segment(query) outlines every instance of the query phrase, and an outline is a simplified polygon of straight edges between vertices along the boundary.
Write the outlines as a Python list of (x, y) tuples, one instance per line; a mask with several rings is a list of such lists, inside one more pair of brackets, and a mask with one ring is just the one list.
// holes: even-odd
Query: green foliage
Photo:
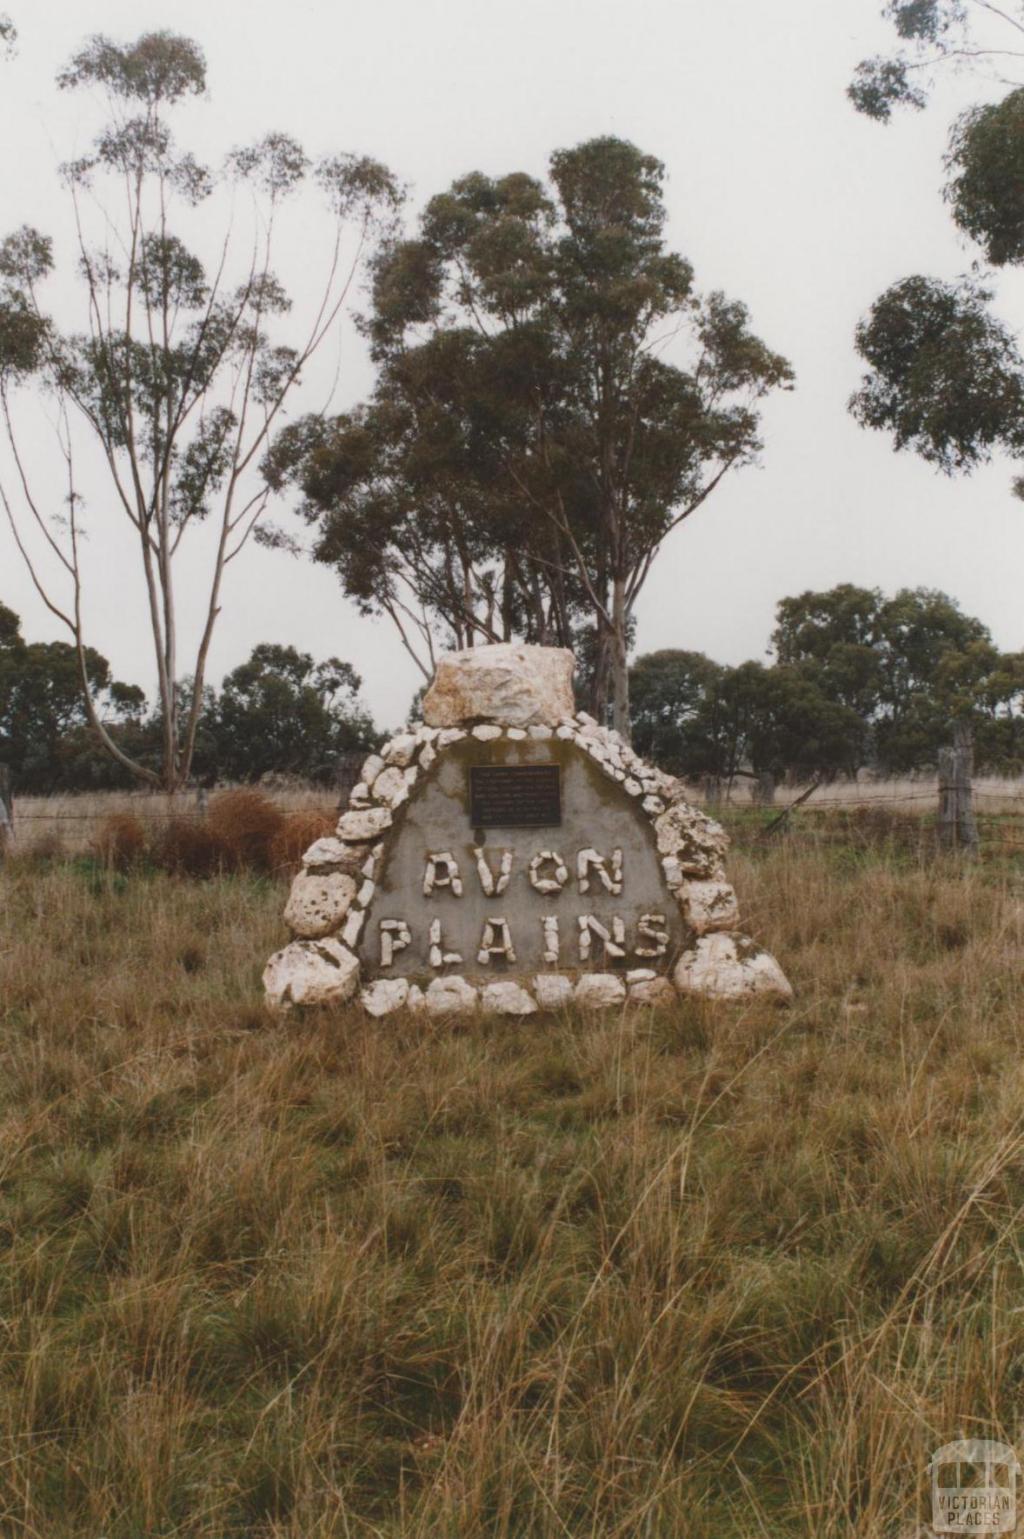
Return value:
[[(333, 782), (341, 755), (368, 751), (380, 738), (359, 698), (360, 679), (350, 665), (334, 657), (319, 663), (294, 648), (265, 643), (255, 646), (249, 659), (226, 676), (220, 692), (204, 687), (195, 761), (196, 774), (205, 781), (254, 781), (270, 771)], [(22, 638), (18, 616), (0, 603), (0, 761), (11, 768), (20, 794), (41, 794), (69, 790), (116, 789), (132, 784), (129, 772), (105, 754), (90, 724), (82, 694), (80, 669), (76, 649), (62, 642), (28, 643)], [(161, 710), (151, 709), (141, 688), (113, 679), (107, 659), (86, 648), (85, 661), (93, 705), (117, 743), (143, 763), (158, 765), (163, 733)], [(193, 684), (188, 680), (179, 692), (179, 708), (190, 708)]]
[(134, 44), (122, 46), (101, 35), (94, 35), (72, 58), (71, 62), (58, 76), (58, 83), (64, 90), (99, 84), (113, 96), (127, 102), (136, 101), (150, 108), (177, 101), (187, 95), (200, 95), (206, 87), (206, 65), (201, 49), (189, 38), (165, 30), (141, 35)]
[[(389, 614), (414, 650), (429, 651), (438, 635), (457, 645), (514, 637), (565, 645), (586, 621), (600, 638), (591, 704), (603, 712), (611, 670), (623, 671), (631, 611), (660, 544), (728, 469), (750, 462), (760, 450), (757, 402), (792, 379), (788, 363), (753, 335), (745, 307), (716, 293), (698, 296), (689, 262), (664, 247), (663, 165), (627, 142), (606, 136), (553, 154), (548, 186), (520, 172), (496, 178), (473, 172), (427, 202), (416, 238), (387, 242), (373, 266), (372, 310), (363, 323), (379, 370), (372, 399), (328, 424), (298, 422), (279, 435), (266, 466), (275, 483), (294, 477), (303, 492), (303, 515), (317, 527), (316, 558), (335, 567), (348, 594), (368, 611)], [(651, 339), (670, 325), (677, 334), (678, 363), (653, 354)]]
[(828, 698), (855, 712), (863, 724), (864, 761), (894, 775), (934, 764), (939, 749), (949, 743), (953, 720), (964, 716), (975, 725), (977, 763), (991, 768), (1009, 766), (1017, 749), (1021, 700), (1015, 658), (999, 655), (983, 622), (965, 614), (949, 596), (929, 589), (901, 590), (889, 599), (880, 592), (844, 585), (824, 593), (808, 592), (781, 602), (772, 642), (779, 661), (802, 669)]
[(909, 66), (905, 59), (877, 57), (860, 63), (846, 92), (858, 111), (878, 121), (888, 122), (896, 106), (909, 106), (920, 110), (926, 105), (926, 94), (911, 82), (908, 72)]
[(847, 93), (857, 110), (878, 121), (888, 122), (897, 107), (923, 108), (926, 104), (928, 79), (915, 72), (932, 70), (943, 62), (961, 59), (969, 53), (977, 59), (989, 51), (982, 45), (971, 46), (967, 8), (963, 0), (889, 0), (881, 14), (891, 22), (900, 41), (910, 45), (910, 52), (903, 51), (864, 60), (857, 67)]
[[(125, 784), (125, 777), (100, 749), (90, 731), (83, 697), (79, 659), (74, 647), (62, 642), (25, 642), (17, 615), (0, 603), (0, 761), (9, 765), (20, 792), (46, 793), (65, 789), (110, 788)], [(87, 647), (84, 660), (90, 689), (97, 706), (118, 736), (130, 737), (145, 703), (141, 690), (113, 679), (108, 661), (97, 652)]]
[(716, 697), (717, 689), (728, 670), (699, 652), (666, 649), (640, 656), (631, 667), (630, 678), (634, 745), (637, 751), (665, 768), (691, 776), (721, 773), (719, 750), (709, 730), (707, 702)]
[(631, 671), (636, 747), (674, 772), (695, 780), (707, 774), (727, 782), (740, 773), (797, 779), (853, 773), (866, 764), (893, 775), (935, 765), (938, 750), (949, 744), (954, 720), (967, 719), (973, 725), (978, 766), (1014, 772), (1024, 760), (1024, 665), (1019, 654), (1000, 655), (983, 623), (964, 614), (950, 597), (928, 589), (902, 590), (892, 597), (846, 584), (824, 592), (808, 592), (780, 601), (772, 640), (774, 667), (751, 661), (728, 669), (697, 653), (667, 650), (638, 658)]
[(1020, 263), (1024, 258), (1024, 89), (1012, 91), (999, 102), (976, 107), (963, 114), (953, 128), (946, 168), (955, 173), (945, 191), (958, 227), (981, 246), (989, 262), (997, 266)]
[(52, 242), (31, 227), (23, 227), (0, 241), (0, 390), (31, 375), (40, 367), (50, 335), (50, 326), (40, 314), (35, 299), (35, 285), (48, 274), (52, 266)]
[(356, 699), (362, 681), (350, 665), (334, 657), (316, 665), (312, 657), (293, 648), (264, 643), (256, 646), (249, 659), (226, 676), (206, 731), (219, 779), (253, 780), (270, 771), (291, 773), (314, 779), (333, 779), (340, 754), (370, 749), (378, 740), (371, 719)]
[[(849, 402), (852, 413), (863, 426), (890, 431), (897, 449), (908, 447), (947, 474), (970, 471), (1000, 449), (1016, 458), (1024, 447), (1024, 388), (1020, 355), (1014, 336), (988, 309), (992, 293), (975, 279), (952, 282), (917, 276), (895, 283), (876, 302), (856, 333), (856, 346), (872, 369)], [(897, 104), (924, 105), (927, 95), (909, 72), (949, 64), (964, 67), (1019, 57), (1024, 15), (1023, 0), (969, 6), (961, 0), (890, 0), (883, 13), (913, 51), (864, 61), (858, 69), (848, 93), (861, 112), (886, 121)], [(1013, 89), (1000, 101), (971, 107), (953, 126), (945, 167), (951, 176), (944, 192), (958, 228), (979, 244), (988, 262), (998, 267), (1024, 261), (1024, 89)], [(1008, 48), (990, 29), (1013, 29)]]
[(871, 369), (850, 401), (850, 410), (862, 426), (891, 431), (896, 449), (909, 448), (948, 475), (987, 462), (997, 447), (1016, 457), (1024, 451), (1024, 366), (1014, 336), (987, 308), (990, 292), (970, 279), (955, 284), (917, 276), (898, 281), (875, 302), (867, 319), (856, 328), (856, 348)]

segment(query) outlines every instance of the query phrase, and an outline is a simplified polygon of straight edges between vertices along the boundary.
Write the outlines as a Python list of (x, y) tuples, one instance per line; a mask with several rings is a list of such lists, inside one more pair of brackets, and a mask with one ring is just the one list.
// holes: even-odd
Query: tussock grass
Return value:
[(43, 1539), (237, 1539), (437, 1539), (515, 1536), (859, 1539), (917, 1534), (927, 1517), (923, 1472), (933, 1447), (962, 1434), (1024, 1443), (1024, 1067), (1024, 895), (1014, 872), (920, 864), (894, 851), (779, 846), (731, 864), (753, 930), (783, 958), (798, 991), (794, 1009), (682, 1007), (670, 1012), (506, 1022), (369, 1021), (353, 1010), (272, 1022), (260, 1009), (257, 971), (280, 937), (281, 884), (244, 875), (199, 882), (42, 860), (13, 861), (0, 875), (0, 1246), (0, 1533)]

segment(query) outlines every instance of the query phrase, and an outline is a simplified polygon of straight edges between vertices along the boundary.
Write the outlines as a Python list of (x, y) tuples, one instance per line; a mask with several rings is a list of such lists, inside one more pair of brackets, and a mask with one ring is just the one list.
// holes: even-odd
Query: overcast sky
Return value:
[[(53, 76), (84, 36), (98, 31), (126, 41), (145, 30), (167, 26), (196, 38), (209, 60), (209, 96), (188, 115), (190, 141), (211, 159), (273, 127), (293, 133), (314, 153), (347, 148), (380, 157), (412, 186), (413, 208), (467, 170), (544, 172), (549, 152), (604, 132), (626, 137), (666, 162), (670, 243), (693, 261), (699, 285), (745, 300), (761, 336), (795, 363), (798, 389), (768, 406), (763, 466), (735, 473), (665, 546), (639, 607), (638, 651), (670, 646), (699, 649), (728, 664), (765, 654), (776, 602), (785, 595), (846, 581), (892, 589), (909, 584), (943, 588), (986, 622), (1003, 648), (1023, 647), (1024, 506), (1009, 495), (1011, 468), (999, 463), (967, 480), (948, 481), (851, 422), (844, 405), (860, 374), (851, 339), (856, 322), (884, 286), (912, 271), (951, 276), (967, 269), (975, 254), (957, 239), (941, 201), (941, 156), (951, 115), (986, 89), (968, 78), (948, 81), (927, 113), (900, 117), (886, 130), (853, 113), (843, 93), (855, 62), (889, 43), (876, 0), (522, 0), (383, 0), (359, 6), (336, 0), (215, 0), (4, 0), (21, 33), (17, 58), (0, 68), (0, 233), (26, 222), (56, 233), (58, 263), (73, 263), (56, 163), (84, 151), (95, 119), (79, 99), (56, 93)], [(387, 622), (359, 618), (326, 569), (254, 549), (232, 567), (210, 668), (215, 681), (262, 640), (349, 659), (363, 676), (365, 697), (381, 727), (401, 721), (418, 678)], [(109, 532), (102, 503), (91, 498), (89, 641), (109, 657), (119, 675), (153, 690), (146, 625), (130, 547)], [(19, 612), (31, 640), (62, 634), (31, 591), (6, 530), (0, 530), (0, 599)], [(359, 339), (348, 328), (341, 339), (338, 407), (366, 394), (372, 376)], [(998, 283), (1000, 311), (1014, 325), (1024, 325), (1024, 284), (1013, 274)], [(319, 254), (292, 248), (289, 287), (311, 294)], [(201, 553), (179, 584), (186, 624), (200, 618)], [(323, 382), (314, 378), (304, 404), (318, 404)], [(39, 457), (53, 453), (40, 435), (31, 446)], [(74, 290), (57, 286), (58, 299), (70, 307)]]

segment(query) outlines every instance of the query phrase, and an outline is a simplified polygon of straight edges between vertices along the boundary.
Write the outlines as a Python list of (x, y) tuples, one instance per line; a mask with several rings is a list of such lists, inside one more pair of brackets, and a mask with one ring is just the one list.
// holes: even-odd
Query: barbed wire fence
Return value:
[[(971, 857), (1024, 851), (1024, 785), (991, 787), (974, 779), (969, 746), (961, 740), (940, 755), (938, 781), (909, 790), (852, 786), (837, 794), (836, 782), (818, 781), (799, 789), (788, 803), (734, 800), (706, 796), (704, 788), (691, 787), (692, 799), (728, 823), (735, 843), (765, 847), (780, 839), (825, 843), (890, 842), (925, 853), (947, 850)], [(10, 773), (0, 764), (0, 857), (15, 848), (18, 830), (24, 828), (23, 846), (30, 846), (34, 834), (44, 831), (60, 839), (63, 828), (83, 833), (90, 824), (98, 831), (110, 815), (129, 811), (146, 824), (204, 821), (210, 800), (226, 790), (201, 787), (182, 794), (179, 806), (160, 806), (161, 794), (143, 791), (79, 793), (97, 804), (80, 809), (73, 794), (48, 798), (29, 796), (16, 806)], [(348, 794), (358, 780), (363, 754), (343, 754), (335, 766), (332, 787), (301, 786), (300, 799), (274, 782), (254, 786), (279, 804), (282, 810), (334, 816), (347, 805)]]

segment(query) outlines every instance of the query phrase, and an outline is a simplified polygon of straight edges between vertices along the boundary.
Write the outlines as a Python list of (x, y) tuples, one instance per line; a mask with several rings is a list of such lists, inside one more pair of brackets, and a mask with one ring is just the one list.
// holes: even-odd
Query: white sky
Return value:
[[(188, 142), (211, 160), (275, 127), (290, 132), (314, 152), (355, 149), (385, 160), (413, 189), (413, 208), (467, 170), (544, 172), (549, 152), (603, 132), (627, 137), (667, 163), (670, 243), (693, 260), (700, 288), (720, 287), (749, 304), (757, 331), (796, 365), (797, 391), (772, 403), (766, 412), (764, 465), (735, 474), (663, 550), (639, 608), (638, 651), (668, 646), (699, 649), (726, 663), (763, 655), (779, 598), (844, 581), (884, 587), (927, 585), (945, 589), (988, 624), (1001, 647), (1024, 647), (1019, 591), (1024, 564), (1024, 507), (1009, 495), (1010, 466), (998, 464), (968, 480), (948, 481), (851, 422), (844, 405), (861, 374), (851, 341), (855, 323), (887, 284), (914, 271), (951, 276), (967, 269), (975, 254), (958, 240), (941, 201), (941, 158), (950, 117), (986, 88), (966, 77), (942, 85), (929, 112), (900, 117), (887, 130), (855, 114), (843, 94), (854, 64), (891, 41), (875, 0), (553, 0), (377, 0), (375, 6), (316, 0), (281, 5), (243, 0), (3, 0), (21, 32), (18, 57), (0, 70), (0, 233), (29, 222), (58, 236), (57, 260), (66, 271), (74, 261), (55, 164), (85, 150), (95, 119), (85, 102), (52, 86), (55, 73), (85, 36), (102, 31), (126, 42), (149, 28), (168, 27), (196, 38), (208, 55), (210, 98), (190, 109)], [(349, 659), (364, 677), (364, 697), (383, 728), (402, 720), (418, 677), (387, 622), (360, 619), (326, 569), (253, 548), (232, 567), (210, 665), (215, 682), (262, 640)], [(130, 546), (112, 534), (99, 495), (91, 498), (89, 641), (110, 658), (119, 676), (153, 689), (147, 627)], [(30, 640), (62, 635), (32, 592), (6, 529), (0, 529), (0, 599), (20, 613)], [(343, 337), (338, 409), (366, 395), (372, 377), (360, 340), (348, 329)], [(201, 553), (179, 582), (186, 627), (201, 619)], [(1024, 326), (1024, 282), (1012, 274), (998, 285), (1003, 317)], [(313, 285), (299, 241), (282, 276), (299, 297)], [(324, 364), (300, 407), (319, 403), (338, 350)], [(73, 288), (58, 282), (53, 293), (68, 321)], [(52, 464), (51, 441), (37, 433), (29, 447)]]

